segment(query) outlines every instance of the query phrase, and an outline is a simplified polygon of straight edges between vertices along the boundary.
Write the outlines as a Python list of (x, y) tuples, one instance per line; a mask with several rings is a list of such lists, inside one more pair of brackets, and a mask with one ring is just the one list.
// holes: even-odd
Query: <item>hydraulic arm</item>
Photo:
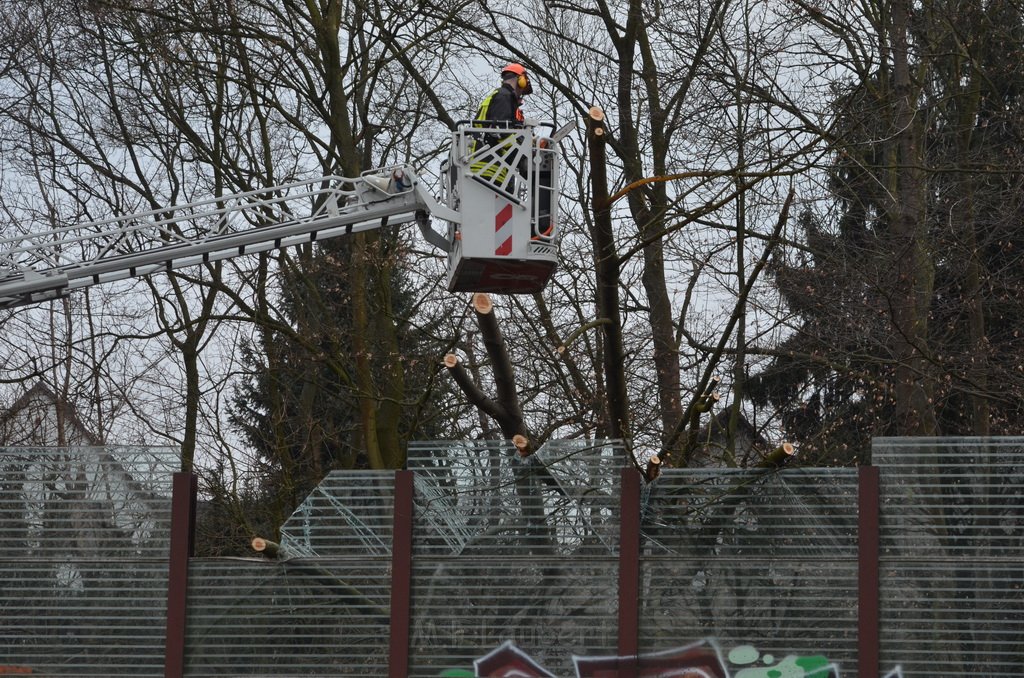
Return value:
[(417, 221), (427, 240), (447, 252), (448, 240), (429, 228), (430, 215), (458, 224), (461, 215), (437, 203), (422, 186), (412, 167), (400, 166), (370, 171), (356, 178), (326, 177), (67, 227), (0, 238), (0, 308), (8, 308), (66, 296), (70, 291), (102, 283), (380, 228), (384, 223), (399, 224)]

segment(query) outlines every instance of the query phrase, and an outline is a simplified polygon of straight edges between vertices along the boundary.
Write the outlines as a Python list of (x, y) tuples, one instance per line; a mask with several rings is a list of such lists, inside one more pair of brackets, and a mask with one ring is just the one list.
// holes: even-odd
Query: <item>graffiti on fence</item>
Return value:
[[(804, 656), (788, 655), (776, 664), (774, 655), (768, 654), (762, 655), (753, 645), (744, 645), (734, 648), (729, 654), (729, 660), (732, 664), (746, 667), (739, 670), (733, 678), (839, 678), (838, 667), (822, 655)], [(759, 661), (762, 665), (756, 666)]]
[[(772, 654), (761, 652), (751, 645), (740, 645), (730, 651), (725, 660), (715, 640), (708, 639), (674, 649), (631, 656), (573, 656), (577, 678), (617, 678), (622, 670), (628, 668), (628, 675), (638, 678), (840, 678), (838, 665), (819, 655), (802, 656), (788, 655), (779, 660)], [(449, 678), (553, 678), (555, 676), (511, 641), (507, 641), (475, 661), (473, 669), (448, 669), (439, 675)], [(902, 670), (897, 666), (884, 678), (902, 678)], [(730, 674), (730, 667), (737, 670)]]
[(668, 676), (672, 678), (730, 678), (717, 645), (709, 641), (702, 641), (685, 646), (655, 653), (646, 653), (636, 656), (573, 657), (578, 678), (611, 678), (619, 675), (620, 670), (628, 666), (631, 670), (629, 674), (642, 678), (650, 676)]

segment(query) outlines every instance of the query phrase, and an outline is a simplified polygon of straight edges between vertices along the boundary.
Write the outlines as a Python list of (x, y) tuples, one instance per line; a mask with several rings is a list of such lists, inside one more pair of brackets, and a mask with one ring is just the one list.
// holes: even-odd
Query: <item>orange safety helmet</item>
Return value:
[(503, 78), (510, 73), (517, 76), (517, 84), (523, 95), (533, 93), (532, 83), (531, 83), (524, 66), (518, 63), (513, 63), (508, 64), (501, 69), (501, 73)]
[(509, 72), (513, 73), (517, 75), (526, 75), (526, 71), (525, 67), (518, 63), (510, 63), (501, 69), (502, 74)]

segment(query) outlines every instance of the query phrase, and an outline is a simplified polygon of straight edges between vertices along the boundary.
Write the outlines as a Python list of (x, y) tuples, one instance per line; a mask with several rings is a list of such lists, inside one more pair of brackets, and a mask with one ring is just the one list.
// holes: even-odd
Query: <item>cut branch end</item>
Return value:
[(720, 399), (720, 394), (716, 392), (701, 397), (698, 401), (695, 407), (696, 412), (703, 413), (710, 411), (713, 407)]
[(766, 467), (778, 467), (785, 463), (795, 455), (795, 447), (792, 443), (784, 442), (778, 446), (764, 458), (760, 465)]
[(491, 313), (493, 309), (493, 304), (488, 294), (484, 293), (477, 293), (473, 295), (472, 302), (475, 311), (483, 316)]
[(656, 454), (648, 460), (644, 474), (646, 481), (651, 482), (657, 478), (661, 471), (662, 461)]

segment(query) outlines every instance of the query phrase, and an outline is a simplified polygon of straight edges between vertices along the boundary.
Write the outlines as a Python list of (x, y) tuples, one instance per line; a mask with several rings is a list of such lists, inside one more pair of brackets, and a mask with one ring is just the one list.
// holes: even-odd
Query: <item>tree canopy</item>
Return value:
[(239, 521), (269, 495), (279, 519), (331, 468), (400, 468), (409, 439), (523, 437), (527, 456), (549, 440), (625, 435), (640, 468), (652, 454), (667, 464), (755, 465), (784, 439), (797, 446), (796, 464), (850, 464), (866, 460), (871, 435), (1019, 435), (1022, 396), (1020, 274), (1022, 20), (1020, 8), (1007, 0), (985, 2), (695, 0), (683, 2), (395, 2), (388, 0), (0, 0), (0, 216), (5, 234), (21, 234), (334, 174), (353, 176), (370, 167), (412, 162), (434, 184), (454, 121), (470, 118), (509, 60), (525, 65), (537, 90), (523, 102), (527, 118), (579, 125), (563, 144), (561, 267), (546, 291), (533, 296), (496, 296), (488, 314), (443, 289), (443, 261), (410, 232), (389, 229), (81, 291), (74, 298), (4, 312), (1, 351), (8, 400), (39, 377), (71, 404), (104, 441), (173, 443), (212, 490), (234, 497)]

